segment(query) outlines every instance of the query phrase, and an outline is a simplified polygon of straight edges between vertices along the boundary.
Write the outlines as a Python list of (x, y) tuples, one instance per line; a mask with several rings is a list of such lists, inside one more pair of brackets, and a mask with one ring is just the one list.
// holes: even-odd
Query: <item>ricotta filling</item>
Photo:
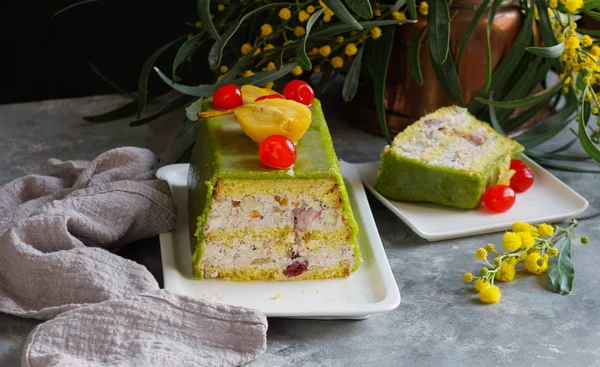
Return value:
[(460, 113), (447, 115), (442, 119), (433, 118), (428, 120), (421, 121), (411, 129), (411, 136), (395, 142), (390, 149), (403, 156), (422, 161), (430, 165), (448, 167), (466, 170), (473, 165), (480, 157), (488, 152), (493, 151), (500, 140), (499, 136), (482, 126), (473, 127), (470, 117), (462, 109)]
[(282, 271), (295, 262), (304, 262), (308, 265), (307, 270), (337, 266), (341, 262), (346, 262), (352, 267), (356, 260), (354, 252), (354, 246), (350, 243), (342, 243), (333, 245), (315, 241), (297, 245), (292, 244), (283, 252), (280, 247), (273, 246), (273, 239), (251, 239), (239, 238), (226, 245), (223, 241), (206, 244), (203, 257), (200, 263), (201, 267), (208, 269), (205, 276), (210, 277), (218, 277), (218, 269), (243, 269), (247, 268), (278, 269)]
[(264, 195), (260, 196), (250, 195), (238, 199), (224, 198), (215, 200), (212, 205), (205, 228), (205, 233), (209, 233), (214, 230), (221, 229), (228, 231), (249, 228), (264, 230), (270, 228), (283, 228), (288, 227), (303, 231), (336, 231), (345, 226), (343, 208), (332, 208), (320, 201), (308, 196), (300, 196), (292, 198)]

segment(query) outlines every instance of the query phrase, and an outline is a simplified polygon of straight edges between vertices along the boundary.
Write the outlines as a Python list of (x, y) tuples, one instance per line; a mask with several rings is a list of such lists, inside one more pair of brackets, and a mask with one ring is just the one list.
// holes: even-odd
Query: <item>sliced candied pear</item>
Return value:
[(274, 135), (282, 135), (296, 143), (304, 134), (310, 125), (312, 118), (311, 110), (306, 106), (292, 100), (276, 99), (268, 99), (248, 104), (238, 107), (233, 111), (244, 132), (256, 143), (260, 143), (269, 136)]
[(261, 96), (265, 96), (271, 94), (268, 90), (252, 85), (242, 85), (240, 89), (241, 89), (243, 102), (245, 104), (254, 103), (255, 99)]

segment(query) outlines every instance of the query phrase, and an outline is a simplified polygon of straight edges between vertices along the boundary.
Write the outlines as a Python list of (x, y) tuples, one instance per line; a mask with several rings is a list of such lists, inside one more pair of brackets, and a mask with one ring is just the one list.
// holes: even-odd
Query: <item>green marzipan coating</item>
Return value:
[(382, 165), (377, 176), (375, 189), (384, 196), (397, 201), (428, 202), (464, 209), (471, 209), (477, 207), (486, 188), (494, 184), (497, 180), (500, 173), (500, 167), (507, 153), (514, 158), (519, 158), (524, 148), (515, 141), (512, 151), (497, 155), (494, 160), (488, 162), (480, 172), (472, 172), (446, 167), (430, 165), (419, 160), (403, 156), (390, 149), (384, 150), (381, 155)]
[[(352, 271), (356, 270), (361, 263), (359, 247), (356, 239), (358, 230), (350, 205), (348, 196), (330, 134), (322, 110), (320, 101), (315, 99), (312, 104), (312, 122), (306, 133), (297, 143), (297, 160), (293, 167), (294, 177), (289, 176), (288, 170), (273, 169), (263, 165), (258, 158), (258, 145), (245, 135), (240, 126), (232, 115), (209, 118), (199, 121), (197, 140), (191, 159), (188, 178), (190, 218), (190, 241), (194, 274), (196, 278), (202, 279), (202, 275), (197, 266), (203, 256), (204, 226), (212, 204), (214, 186), (219, 178), (238, 179), (275, 179), (279, 180), (300, 179), (334, 178), (339, 186), (343, 209), (351, 229), (355, 255), (357, 261)], [(209, 99), (204, 101), (204, 110), (210, 109), (213, 101)]]

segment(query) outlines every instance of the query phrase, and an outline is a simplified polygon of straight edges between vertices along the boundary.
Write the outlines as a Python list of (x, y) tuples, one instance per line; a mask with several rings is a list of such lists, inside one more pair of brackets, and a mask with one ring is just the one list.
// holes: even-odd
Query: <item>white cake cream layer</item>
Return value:
[(208, 238), (213, 230), (233, 231), (243, 229), (265, 230), (271, 228), (291, 228), (304, 231), (335, 231), (344, 228), (343, 212), (341, 208), (332, 208), (320, 201), (308, 196), (286, 197), (277, 197), (270, 195), (250, 195), (242, 197), (217, 199), (213, 202), (205, 229)]
[(455, 108), (452, 114), (448, 113), (439, 118), (432, 117), (421, 120), (407, 128), (403, 134), (399, 134), (392, 144), (391, 149), (402, 156), (422, 161), (430, 165), (437, 166), (451, 167), (457, 169), (469, 169), (482, 155), (497, 149), (497, 145), (502, 143), (500, 136), (481, 124), (476, 125), (472, 124), (473, 117), (468, 114), (465, 108)]
[(307, 270), (322, 268), (333, 267), (342, 262), (353, 265), (356, 261), (353, 247), (351, 243), (330, 244), (319, 241), (311, 241), (297, 245), (291, 245), (288, 250), (282, 250), (282, 247), (277, 245), (272, 238), (258, 239), (248, 239), (240, 238), (232, 241), (226, 245), (223, 241), (207, 244), (201, 263), (202, 268), (209, 269), (205, 274), (205, 278), (213, 278), (219, 276), (218, 269), (240, 269), (249, 268), (278, 269), (282, 271), (288, 267), (291, 262), (307, 263)]

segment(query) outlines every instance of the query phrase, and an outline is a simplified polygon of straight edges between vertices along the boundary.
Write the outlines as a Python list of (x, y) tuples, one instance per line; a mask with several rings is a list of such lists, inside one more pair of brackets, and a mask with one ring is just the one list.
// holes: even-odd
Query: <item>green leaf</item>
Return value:
[(410, 73), (416, 82), (421, 85), (423, 84), (423, 78), (421, 70), (420, 57), (420, 49), (423, 37), (428, 27), (427, 25), (420, 30), (410, 43), (408, 47), (407, 55), (409, 68)]
[(360, 24), (345, 7), (340, 0), (323, 0), (323, 3), (330, 9), (334, 12), (336, 16), (340, 18), (344, 23), (352, 27), (353, 30), (361, 30), (364, 28)]
[(95, 66), (92, 62), (88, 60), (88, 64), (94, 72), (97, 75), (104, 81), (121, 94), (125, 95), (129, 97), (134, 98), (131, 93), (130, 93), (126, 91), (114, 82), (109, 79), (98, 69)]
[(244, 22), (252, 17), (259, 12), (280, 7), (294, 6), (297, 4), (288, 2), (282, 3), (275, 2), (270, 4), (264, 5), (253, 10), (247, 13), (236, 22), (232, 22), (232, 25), (225, 31), (221, 37), (221, 40), (216, 41), (209, 52), (208, 58), (210, 67), (214, 69), (220, 65), (222, 58), (223, 51), (225, 47)]
[(483, 0), (481, 4), (478, 8), (476, 13), (470, 22), (465, 33), (462, 38), (460, 43), (458, 55), (456, 64), (457, 68), (460, 68), (460, 65), (464, 51), (472, 34), (482, 15), (487, 10), (488, 4), (490, 0)]
[(290, 73), (293, 68), (298, 64), (294, 62), (295, 63), (289, 63), (285, 65), (279, 70), (273, 70), (257, 73), (255, 75), (248, 77), (235, 80), (232, 83), (239, 85), (250, 84), (258, 86), (264, 85), (268, 82), (277, 80), (285, 76)]
[(574, 268), (571, 259), (571, 238), (565, 235), (553, 245), (554, 247), (559, 250), (559, 254), (554, 257), (550, 257), (548, 263), (548, 269), (547, 274), (556, 292), (565, 295), (571, 292), (574, 280)]
[(363, 18), (365, 18), (369, 19), (373, 17), (373, 13), (371, 5), (369, 0), (346, 0), (346, 3), (350, 9)]
[[(405, 3), (406, 5), (407, 0), (397, 0), (390, 10), (391, 13), (398, 11)], [(414, 19), (415, 17), (416, 19), (416, 5), (414, 1), (413, 4), (413, 10), (415, 13), (411, 15), (410, 14), (410, 10), (409, 13), (410, 17)]]
[(140, 74), (138, 85), (138, 103), (137, 118), (141, 117), (145, 108), (147, 103), (148, 85), (148, 81), (149, 75), (158, 57), (174, 44), (180, 41), (184, 37), (179, 37), (179, 38), (168, 43), (162, 46), (158, 49), (147, 59), (142, 68)]
[(311, 70), (312, 66), (311, 62), (306, 52), (306, 42), (309, 36), (311, 30), (314, 24), (322, 14), (325, 9), (323, 8), (311, 15), (307, 23), (305, 31), (305, 35), (302, 42), (298, 43), (296, 53), (296, 61), (301, 68), (305, 70)]
[(480, 97), (475, 98), (478, 102), (483, 103), (487, 105), (502, 108), (516, 108), (525, 107), (540, 103), (547, 101), (559, 91), (562, 87), (567, 76), (565, 76), (551, 87), (531, 96), (525, 98), (509, 101), (495, 101), (484, 99)]
[(191, 121), (198, 121), (199, 119), (197, 115), (202, 110), (203, 106), (204, 99), (205, 98), (202, 97), (198, 98), (198, 99), (185, 109), (186, 113), (186, 118)]
[[(600, 151), (596, 145), (592, 141), (587, 132), (586, 128), (586, 124), (588, 117), (585, 116), (585, 108), (582, 106), (580, 109), (580, 118), (578, 124), (578, 135), (582, 146), (586, 153), (596, 161), (600, 163)], [(586, 95), (587, 87), (583, 94), (584, 97)]]
[(432, 59), (431, 62), (438, 81), (445, 93), (451, 100), (455, 101), (461, 98), (462, 91), (460, 83), (457, 72), (454, 66), (451, 55), (446, 60), (443, 64), (439, 65)]
[[(408, 10), (409, 17), (412, 19), (416, 19), (417, 17), (416, 4), (416, 0), (408, 0), (407, 10)], [(398, 10), (397, 8), (396, 10)]]
[(172, 71), (174, 75), (178, 68), (184, 60), (196, 51), (201, 44), (200, 41), (206, 33), (206, 31), (202, 31), (191, 38), (182, 44), (177, 53), (174, 59)]
[(526, 50), (536, 55), (548, 58), (556, 58), (560, 56), (564, 51), (564, 43), (562, 42), (556, 45), (544, 47), (527, 47)]
[[(524, 73), (518, 77), (517, 81), (512, 84), (512, 89), (501, 99), (507, 101), (524, 98), (532, 93), (542, 80), (545, 80), (548, 71), (550, 67), (550, 63), (545, 63), (540, 69), (539, 65), (542, 58), (536, 56), (534, 62), (530, 61)], [(521, 116), (517, 119), (513, 119), (509, 120), (515, 109), (501, 109), (497, 115), (506, 131), (511, 131), (519, 127), (536, 114), (534, 113), (526, 120), (521, 122), (520, 119), (525, 118), (525, 115)], [(541, 103), (535, 106), (539, 106), (538, 111), (547, 103)], [(526, 112), (530, 114), (535, 107)]]
[(581, 28), (577, 28), (577, 32), (584, 34), (586, 34), (592, 36), (596, 36), (596, 37), (600, 36), (600, 30), (590, 30)]
[(586, 0), (584, 3), (584, 9), (588, 9), (589, 10), (594, 9), (600, 7), (600, 0)]
[(382, 132), (388, 143), (391, 144), (386, 118), (384, 101), (386, 97), (385, 94), (387, 70), (393, 44), (393, 40), (395, 27), (386, 27), (381, 37), (373, 42), (373, 48), (377, 52), (373, 67), (374, 74), (373, 79), (374, 97), (377, 114)]
[(212, 38), (218, 41), (221, 41), (221, 38), (217, 31), (211, 18), (210, 9), (210, 0), (198, 0), (197, 5), (198, 15), (202, 23), (204, 29), (210, 34)]
[(326, 64), (321, 68), (322, 74), (316, 89), (319, 98), (325, 95), (325, 92), (334, 84), (337, 74), (335, 70), (330, 64)]
[(440, 64), (444, 63), (448, 57), (450, 37), (450, 17), (448, 5), (446, 0), (431, 0), (428, 16), (429, 34), (429, 42), (430, 52), (435, 63)]
[(491, 7), (488, 14), (488, 20), (486, 28), (486, 79), (484, 89), (487, 92), (490, 88), (492, 76), (492, 66), (491, 43), (490, 39), (491, 33), (491, 29), (493, 25), (495, 18), (496, 13), (502, 3), (503, 0), (493, 0)]
[[(504, 60), (493, 73), (490, 89), (497, 92), (503, 87), (513, 73), (526, 52), (525, 48), (528, 46), (532, 36), (533, 29), (534, 11), (526, 12), (526, 16), (520, 31), (510, 51)], [(478, 115), (485, 106), (475, 98), (469, 105), (468, 108), (469, 112), (474, 115)], [(484, 97), (486, 94), (483, 90), (478, 93), (477, 97)]]
[(561, 161), (568, 161), (579, 162), (591, 160), (592, 158), (588, 156), (583, 156), (573, 155), (554, 153), (546, 153), (529, 150), (526, 150), (525, 154), (528, 156)]
[(63, 8), (59, 10), (52, 15), (50, 19), (51, 19), (64, 12), (75, 7), (86, 4), (95, 2), (99, 2), (101, 0), (85, 0), (70, 5)]
[(571, 164), (572, 165), (563, 165), (555, 163), (549, 160), (539, 158), (535, 158), (536, 162), (537, 162), (543, 166), (549, 168), (557, 169), (566, 171), (582, 173), (600, 173), (600, 170), (594, 170), (576, 167)]
[(579, 140), (577, 136), (570, 141), (566, 143), (560, 147), (553, 150), (549, 152), (550, 154), (557, 153), (564, 151), (568, 149), (572, 146)]
[[(558, 44), (551, 25), (548, 14), (548, 5), (546, 1), (539, 1), (534, 3), (538, 10), (538, 22), (542, 39), (544, 46), (553, 46)], [(555, 71), (562, 73), (563, 66), (559, 60), (551, 60), (551, 64)]]
[[(353, 26), (341, 23), (325, 27), (323, 27), (317, 31), (313, 32), (311, 39), (319, 39), (332, 37), (355, 30)], [(380, 27), (405, 23), (416, 23), (416, 20), (389, 20), (367, 21), (358, 23), (365, 29), (369, 29), (375, 27)]]
[(546, 118), (538, 122), (533, 126), (529, 128), (523, 133), (515, 137), (514, 139), (529, 149), (533, 148), (541, 144), (554, 137), (568, 126), (572, 120), (571, 116), (577, 109), (577, 97), (573, 91), (570, 91), (567, 97), (566, 105), (559, 111), (553, 115)]
[(581, 9), (582, 12), (595, 20), (600, 21), (600, 13), (592, 11), (585, 9)]
[[(505, 136), (506, 136), (506, 133), (499, 123), (496, 114), (495, 110), (493, 106), (490, 106), (489, 109), (490, 121), (493, 128), (499, 133)], [(490, 99), (494, 98), (493, 97), (493, 93), (490, 94)]]
[(138, 102), (135, 100), (111, 111), (97, 115), (85, 116), (82, 118), (86, 121), (94, 123), (104, 123), (109, 122), (127, 117), (133, 115), (137, 110)]
[(130, 122), (129, 126), (137, 126), (145, 124), (150, 122), (166, 114), (176, 110), (180, 108), (190, 102), (194, 98), (186, 95), (181, 95), (165, 104), (159, 111), (151, 115), (140, 118)]
[[(272, 70), (258, 73), (252, 76), (244, 78), (240, 78), (232, 81), (231, 83), (238, 85), (250, 84), (259, 86), (271, 81), (276, 80), (290, 73), (293, 67), (297, 65), (296, 63), (290, 63), (285, 65), (279, 70)], [(176, 83), (171, 80), (163, 73), (156, 67), (154, 69), (162, 80), (174, 89), (184, 94), (197, 97), (211, 97), (219, 86), (219, 84), (195, 87), (193, 86), (188, 86)]]
[(165, 150), (160, 159), (160, 167), (175, 163), (176, 163), (187, 150), (195, 144), (197, 132), (198, 132), (198, 124), (203, 123), (204, 119), (197, 121), (186, 120), (182, 127), (168, 145)]
[(358, 87), (360, 79), (361, 65), (364, 48), (364, 42), (358, 50), (355, 56), (351, 66), (345, 79), (342, 91), (343, 99), (347, 102), (353, 99), (356, 94)]

